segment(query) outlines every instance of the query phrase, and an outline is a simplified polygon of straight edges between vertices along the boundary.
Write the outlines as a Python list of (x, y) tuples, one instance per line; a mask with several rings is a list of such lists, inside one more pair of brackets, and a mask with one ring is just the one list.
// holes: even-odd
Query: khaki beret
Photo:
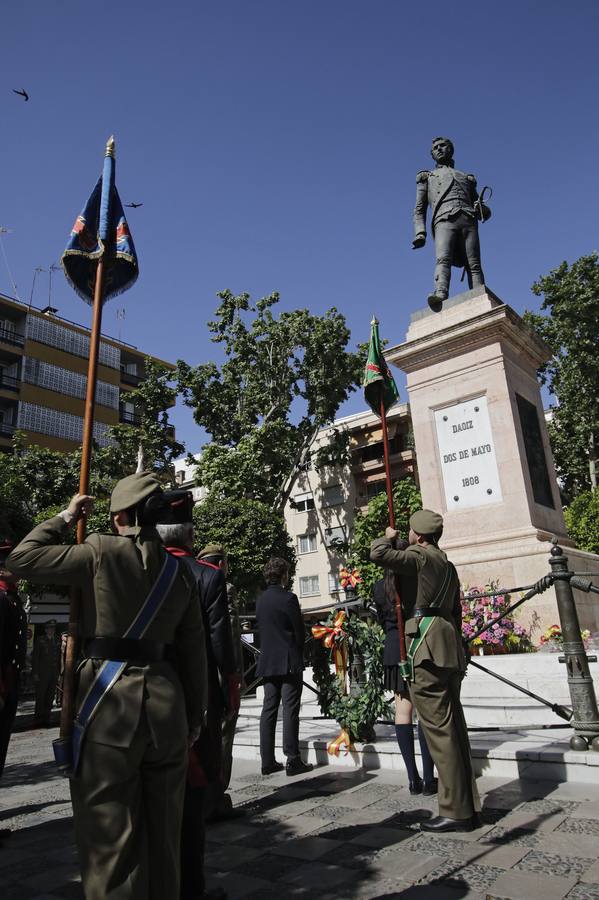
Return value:
[(423, 509), (415, 512), (410, 518), (409, 523), (411, 528), (416, 534), (423, 535), (441, 535), (443, 531), (443, 519), (440, 514), (430, 510)]
[(226, 553), (222, 545), (212, 544), (208, 544), (198, 553), (197, 560), (206, 557), (217, 556), (222, 558), (226, 557)]
[(142, 501), (162, 488), (156, 474), (148, 472), (141, 472), (126, 477), (117, 482), (111, 494), (110, 507), (110, 513), (117, 512), (136, 506)]

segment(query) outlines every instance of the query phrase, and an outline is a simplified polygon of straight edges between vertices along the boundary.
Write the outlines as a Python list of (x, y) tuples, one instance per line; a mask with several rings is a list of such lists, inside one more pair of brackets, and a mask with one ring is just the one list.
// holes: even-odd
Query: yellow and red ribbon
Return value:
[(347, 665), (347, 635), (342, 626), (343, 626), (346, 616), (346, 612), (342, 610), (335, 615), (332, 626), (320, 625), (311, 627), (312, 635), (316, 640), (323, 640), (323, 644), (326, 648), (331, 650), (332, 657), (335, 667), (336, 674), (339, 680), (343, 693), (347, 693), (346, 677)]
[(345, 755), (354, 750), (355, 749), (348, 731), (346, 729), (342, 728), (339, 735), (333, 740), (328, 743), (327, 748), (328, 754), (332, 756), (339, 756), (341, 750), (344, 744), (345, 746)]
[(345, 591), (348, 587), (354, 590), (358, 584), (363, 583), (358, 569), (349, 569), (343, 566), (340, 571), (340, 585)]

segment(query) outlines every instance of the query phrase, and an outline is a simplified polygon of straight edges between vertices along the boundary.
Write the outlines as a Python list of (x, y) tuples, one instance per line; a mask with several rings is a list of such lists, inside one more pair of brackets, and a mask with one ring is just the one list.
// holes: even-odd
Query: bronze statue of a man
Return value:
[(432, 143), (431, 154), (436, 164), (433, 171), (423, 170), (416, 175), (417, 193), (414, 217), (415, 236), (413, 242), (414, 249), (424, 246), (426, 239), (426, 215), (427, 205), (431, 207), (431, 231), (435, 241), (436, 260), (433, 292), (428, 298), (429, 306), (435, 311), (441, 311), (443, 301), (447, 299), (452, 265), (465, 268), (470, 288), (484, 284), (484, 277), (481, 265), (478, 229), (478, 220), (486, 221), (492, 213), (477, 193), (475, 176), (454, 169), (454, 146), (447, 137), (436, 137)]

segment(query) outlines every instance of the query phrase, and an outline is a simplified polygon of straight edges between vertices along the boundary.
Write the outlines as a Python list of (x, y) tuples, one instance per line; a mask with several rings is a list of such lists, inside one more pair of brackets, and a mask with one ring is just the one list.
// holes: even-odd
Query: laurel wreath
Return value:
[[(390, 717), (390, 703), (385, 700), (383, 683), (384, 667), (383, 663), (384, 631), (378, 624), (365, 622), (355, 615), (350, 615), (342, 625), (349, 645), (350, 672), (353, 659), (360, 653), (364, 661), (365, 679), (363, 683), (352, 683), (349, 694), (344, 694), (338, 677), (331, 670), (331, 654), (320, 641), (314, 641), (313, 664), (313, 678), (319, 694), (319, 705), (323, 716), (337, 721), (341, 728), (346, 730), (352, 739), (361, 741), (370, 740), (374, 724), (380, 717)], [(336, 615), (332, 612), (324, 624), (332, 626)]]

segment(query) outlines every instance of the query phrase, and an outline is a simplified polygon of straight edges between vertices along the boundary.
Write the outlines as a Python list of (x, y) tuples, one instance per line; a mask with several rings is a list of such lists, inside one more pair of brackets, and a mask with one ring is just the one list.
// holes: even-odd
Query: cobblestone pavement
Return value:
[[(393, 772), (320, 767), (307, 777), (286, 778), (285, 773), (262, 779), (256, 762), (236, 761), (231, 791), (234, 803), (247, 811), (245, 818), (209, 827), (205, 862), (209, 883), (225, 886), (231, 900), (290, 897), (349, 898), (397, 898), (429, 900), (460, 898), (572, 900), (599, 898), (599, 784), (511, 781), (482, 777), (478, 783), (484, 802), (482, 827), (469, 834), (434, 836), (419, 831), (418, 822), (434, 813), (435, 798), (410, 797), (404, 778)], [(57, 730), (24, 732), (14, 735), (0, 792), (0, 826), (14, 829), (0, 850), (0, 895), (3, 900), (72, 900), (82, 898), (73, 835), (67, 782), (56, 774), (51, 758), (51, 741)]]

